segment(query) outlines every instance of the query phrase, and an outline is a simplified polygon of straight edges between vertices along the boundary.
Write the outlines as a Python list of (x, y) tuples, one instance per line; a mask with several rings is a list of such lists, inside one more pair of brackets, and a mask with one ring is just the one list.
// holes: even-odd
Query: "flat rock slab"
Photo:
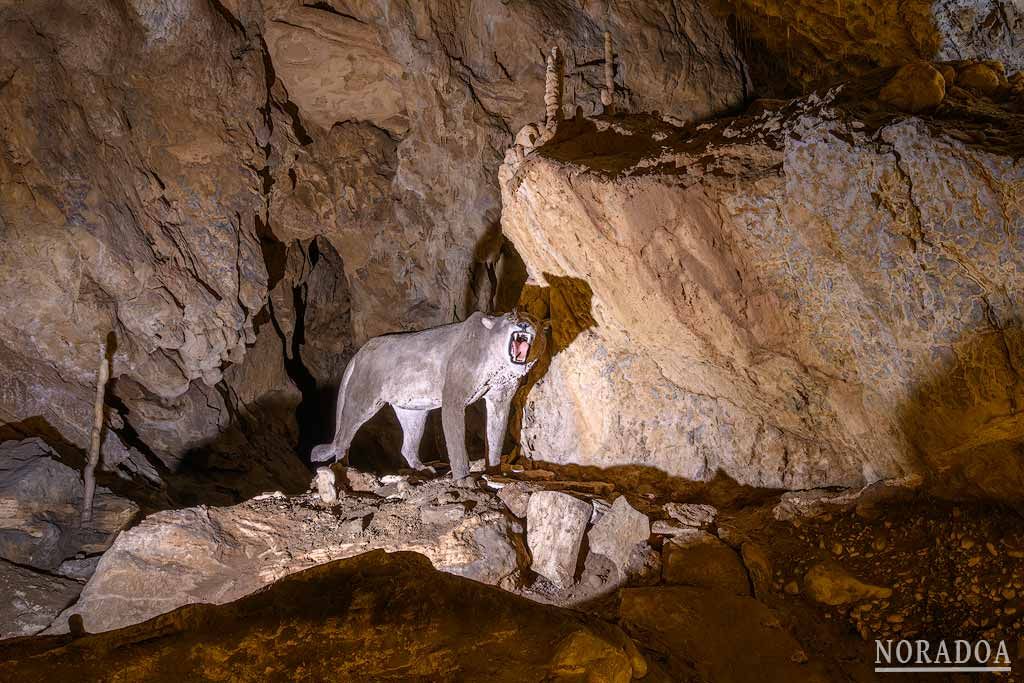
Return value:
[(573, 585), (581, 545), (592, 510), (591, 504), (568, 494), (552, 491), (539, 491), (530, 496), (527, 512), (527, 541), (533, 558), (532, 569), (561, 588)]
[(624, 496), (620, 496), (612, 504), (608, 510), (594, 525), (588, 535), (590, 550), (609, 558), (621, 573), (624, 573), (631, 553), (636, 546), (647, 541), (651, 532), (649, 518), (632, 507)]
[(625, 683), (646, 673), (646, 663), (620, 629), (568, 609), (539, 604), (486, 585), (435, 571), (426, 558), (415, 554), (374, 552), (320, 566), (284, 578), (258, 594), (220, 605), (189, 605), (169, 614), (111, 633), (84, 636), (71, 643), (68, 636), (40, 637), (0, 646), (0, 681), (110, 680), (113, 672), (126, 672), (128, 680), (165, 681), (220, 680), (273, 681), (290, 680), (331, 681), (484, 681), (499, 682), (580, 680)]
[(494, 496), (482, 491), (454, 491), (472, 511), (463, 515), (447, 512), (431, 517), (429, 524), (421, 521), (421, 510), (430, 509), (441, 494), (451, 489), (442, 479), (411, 488), (405, 499), (386, 500), (372, 495), (339, 493), (338, 504), (326, 510), (316, 493), (290, 498), (278, 495), (261, 496), (241, 504), (222, 508), (199, 507), (156, 513), (121, 535), (102, 558), (77, 603), (63, 613), (50, 632), (65, 633), (70, 614), (81, 614), (86, 631), (94, 633), (132, 625), (190, 603), (226, 603), (258, 590), (284, 576), (337, 559), (351, 557), (377, 548), (389, 551), (411, 550), (425, 555), (439, 569), (493, 584), (517, 575), (526, 564), (518, 539), (521, 528)]
[(60, 612), (77, 598), (82, 589), (82, 584), (76, 581), (44, 574), (0, 560), (0, 638), (34, 635), (47, 627)]

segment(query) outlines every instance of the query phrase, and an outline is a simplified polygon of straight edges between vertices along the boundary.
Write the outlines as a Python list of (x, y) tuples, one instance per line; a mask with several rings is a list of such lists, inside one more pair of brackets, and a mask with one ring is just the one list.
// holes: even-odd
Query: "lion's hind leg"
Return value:
[(392, 406), (401, 426), (403, 435), (402, 454), (410, 468), (417, 470), (429, 469), (419, 459), (418, 452), (424, 431), (429, 411), (423, 410), (411, 410)]

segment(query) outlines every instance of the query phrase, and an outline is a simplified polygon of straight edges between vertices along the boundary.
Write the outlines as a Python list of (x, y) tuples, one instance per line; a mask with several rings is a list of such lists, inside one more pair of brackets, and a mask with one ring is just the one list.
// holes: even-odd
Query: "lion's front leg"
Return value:
[(452, 396), (445, 396), (442, 403), (442, 418), (443, 428), (451, 469), (453, 480), (458, 481), (464, 479), (469, 476), (469, 464), (465, 444), (465, 404), (460, 397)]
[(501, 455), (511, 406), (515, 391), (515, 387), (491, 389), (484, 397), (486, 406), (487, 422), (488, 466), (493, 468), (500, 466)]

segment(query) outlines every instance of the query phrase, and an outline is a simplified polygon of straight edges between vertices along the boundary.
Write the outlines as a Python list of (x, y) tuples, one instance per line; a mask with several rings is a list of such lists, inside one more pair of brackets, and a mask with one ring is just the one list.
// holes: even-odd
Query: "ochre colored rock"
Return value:
[(83, 636), (71, 642), (69, 636), (22, 639), (0, 644), (0, 680), (109, 680), (113, 673), (126, 680), (166, 681), (203, 680), (326, 680), (571, 681), (583, 680), (624, 683), (646, 672), (646, 664), (621, 630), (577, 612), (533, 602), (490, 586), (435, 571), (425, 557), (411, 553), (387, 554), (379, 551), (317, 567), (286, 577), (257, 594), (222, 605), (189, 605), (152, 620), (109, 633)]
[(958, 70), (957, 85), (984, 95), (993, 95), (999, 89), (1001, 70), (991, 63), (983, 62), (969, 65)]
[(661, 662), (669, 681), (713, 681), (717, 683), (746, 683), (750, 681), (769, 683), (788, 683), (794, 681), (821, 683), (830, 680), (821, 662), (809, 659), (803, 646), (780, 625), (779, 615), (758, 600), (704, 587), (672, 587), (631, 588), (620, 590), (619, 624), (648, 648), (663, 655)]
[(836, 564), (828, 562), (812, 566), (803, 578), (803, 591), (815, 601), (832, 606), (858, 602), (869, 599), (884, 599), (892, 596), (892, 590), (887, 587), (871, 585), (861, 581)]
[(918, 113), (936, 107), (945, 97), (945, 82), (942, 74), (931, 65), (924, 62), (916, 62), (902, 66), (880, 91), (879, 99), (903, 111), (910, 113)]

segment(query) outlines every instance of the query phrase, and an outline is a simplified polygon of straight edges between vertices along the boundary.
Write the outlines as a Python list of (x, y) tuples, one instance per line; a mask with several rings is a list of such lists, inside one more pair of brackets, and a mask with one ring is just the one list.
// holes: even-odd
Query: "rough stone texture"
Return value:
[[(719, 470), (743, 484), (771, 487), (854, 486), (919, 470), (934, 476), (947, 491), (1020, 501), (1024, 475), (1018, 449), (1024, 438), (1024, 335), (1019, 318), (1024, 224), (1021, 116), (962, 94), (948, 100), (942, 122), (872, 114), (869, 133), (861, 101), (879, 86), (868, 82), (751, 113), (748, 117), (676, 129), (649, 119), (581, 122), (519, 163), (512, 159), (503, 168), (503, 228), (524, 258), (533, 283), (550, 286), (551, 300), (571, 282), (579, 293), (566, 315), (551, 307), (555, 353), (545, 376), (529, 391), (521, 432), (523, 452), (535, 459), (599, 466), (644, 465), (688, 479), (710, 479)], [(985, 146), (960, 141), (977, 139), (976, 111), (991, 106)]]
[[(304, 128), (296, 146), (283, 144), (271, 196), (271, 230), (281, 242), (324, 235), (343, 256), (344, 275), (351, 289), (352, 329), (357, 343), (383, 333), (442, 324), (489, 304), (490, 295), (477, 286), (479, 273), (497, 265), (501, 242), (497, 227), (501, 199), (494, 179), (504, 149), (517, 129), (543, 117), (544, 53), (559, 43), (567, 57), (566, 109), (599, 112), (605, 11), (595, 4), (479, 2), (301, 4), (288, 0), (264, 1), (266, 44), (276, 75)], [(739, 105), (745, 88), (745, 75), (723, 21), (698, 7), (676, 0), (654, 3), (631, 1), (613, 3), (610, 20), (615, 39), (622, 104), (631, 109), (657, 109), (686, 121)]]
[(0, 557), (21, 564), (49, 571), (56, 570), (63, 560), (80, 552), (95, 553), (104, 551), (113, 541), (118, 532), (129, 524), (139, 512), (137, 505), (98, 486), (94, 499), (92, 519), (84, 526), (80, 522), (83, 485), (79, 474), (53, 458), (53, 452), (38, 438), (20, 442), (9, 441), (0, 444)]
[(662, 578), (665, 583), (711, 588), (735, 595), (750, 595), (750, 582), (745, 568), (736, 552), (711, 534), (691, 529), (688, 533), (680, 534), (665, 542), (662, 551)]
[(940, 104), (945, 95), (946, 84), (943, 75), (933, 66), (924, 62), (915, 62), (901, 67), (880, 91), (879, 99), (905, 112), (916, 113), (935, 108)]
[(843, 78), (862, 75), (878, 67), (896, 67), (915, 60), (949, 61), (986, 58), (1003, 60), (1012, 72), (1024, 68), (1024, 52), (1020, 48), (1020, 35), (1024, 34), (1024, 7), (1019, 0), (908, 0), (898, 3), (875, 0), (844, 0), (838, 3), (818, 2), (814, 0), (730, 0), (726, 3), (733, 13), (731, 22), (742, 41), (743, 55), (750, 67), (755, 88), (760, 92), (804, 93), (808, 86), (824, 85)]
[(0, 639), (22, 636), (33, 635), (45, 629), (62, 610), (75, 600), (82, 589), (82, 584), (76, 581), (41, 573), (0, 560), (0, 616)]
[[(998, 69), (987, 63), (975, 63), (958, 70), (956, 83), (961, 87), (973, 90), (984, 95), (993, 95), (999, 88), (1001, 84), (1005, 84), (1005, 77), (1002, 73), (1002, 64)], [(1000, 77), (1002, 75), (1002, 83)]]
[(434, 571), (426, 559), (411, 553), (386, 554), (377, 552), (317, 567), (283, 579), (258, 594), (222, 605), (191, 605), (161, 617), (112, 633), (86, 636), (70, 643), (67, 636), (18, 641), (0, 649), (0, 678), (7, 680), (108, 680), (113, 672), (126, 680), (307, 680), (566, 681), (586, 680), (625, 683), (646, 673), (646, 663), (620, 629), (573, 611), (535, 603), (479, 583)]
[(703, 504), (669, 502), (664, 505), (663, 509), (670, 517), (687, 526), (699, 528), (705, 528), (713, 525), (717, 515), (717, 510), (714, 506)]
[(888, 598), (893, 593), (889, 587), (876, 586), (862, 582), (835, 563), (826, 562), (815, 565), (809, 569), (803, 580), (805, 593), (815, 601), (829, 605), (840, 605), (858, 602), (869, 599)]
[(570, 587), (574, 583), (581, 544), (593, 507), (587, 502), (565, 493), (554, 491), (539, 491), (530, 496), (527, 513), (527, 541), (533, 560), (531, 568), (559, 588)]
[(606, 513), (597, 520), (587, 535), (590, 551), (603, 555), (610, 559), (620, 573), (624, 574), (631, 553), (637, 545), (648, 542), (651, 532), (649, 518), (632, 507), (624, 496), (620, 496), (612, 504)]
[[(266, 300), (267, 277), (255, 223), (263, 207), (259, 170), (265, 165), (264, 64), (234, 23), (208, 2), (184, 0), (165, 7), (98, 1), (86, 3), (5, 4), (0, 10), (0, 41), (6, 46), (0, 62), (0, 137), (0, 221), (5, 247), (0, 267), (0, 368), (7, 379), (0, 395), (0, 413), (7, 422), (42, 416), (69, 441), (82, 446), (88, 438), (90, 401), (82, 399), (93, 391), (97, 343), (112, 329), (118, 336), (112, 376), (139, 386), (145, 404), (180, 401), (195, 379), (212, 386), (221, 379), (224, 363), (240, 361), (247, 343), (253, 343), (253, 318)], [(193, 435), (185, 432), (165, 457), (179, 457)], [(132, 410), (132, 421), (145, 421)]]
[(755, 599), (703, 588), (677, 587), (623, 588), (618, 614), (620, 624), (627, 633), (641, 640), (646, 650), (655, 654), (663, 664), (667, 681), (694, 680), (743, 683), (753, 680), (768, 682), (812, 681), (819, 683), (830, 680), (818, 661), (809, 661), (803, 647), (780, 623), (778, 614)]
[(341, 496), (337, 509), (325, 509), (315, 494), (291, 498), (269, 494), (229, 508), (200, 507), (156, 513), (122, 534), (104, 555), (78, 601), (55, 623), (54, 632), (64, 632), (69, 615), (81, 613), (87, 632), (106, 631), (143, 621), (182, 605), (200, 602), (225, 603), (253, 592), (286, 575), (336, 559), (354, 556), (374, 549), (415, 551), (426, 555), (437, 568), (491, 584), (514, 579), (522, 564), (518, 525), (502, 511), (500, 501), (483, 492), (457, 493), (475, 504), (471, 512), (457, 518), (435, 516), (431, 523), (420, 522), (420, 508), (429, 508), (448, 485), (438, 479), (387, 500), (376, 496)]
[[(306, 430), (330, 429), (331, 392), (356, 345), (377, 334), (449, 322), (473, 310), (512, 305), (521, 268), (500, 236), (497, 169), (514, 130), (542, 115), (543, 51), (558, 42), (567, 54), (567, 106), (597, 112), (605, 10), (595, 4), (433, 1), (429, 3), (178, 0), (171, 4), (59, 1), (48, 3), (4, 3), (0, 13), (0, 219), (5, 248), (0, 264), (0, 370), (8, 380), (0, 394), (0, 421), (22, 426), (35, 420), (78, 449), (87, 438), (96, 343), (110, 330), (116, 332), (110, 423), (117, 423), (120, 449), (136, 448), (126, 475), (154, 480), (155, 468), (245, 475), (289, 490), (302, 483), (290, 451), (325, 439), (279, 427), (294, 416), (296, 388), (308, 399), (300, 417)], [(682, 0), (616, 2), (609, 17), (616, 47), (617, 104), (630, 109), (657, 109), (685, 121), (739, 106), (748, 88), (745, 70), (722, 18)], [(254, 492), (236, 481), (183, 491), (172, 481), (160, 504), (236, 501)], [(246, 361), (256, 344), (281, 346), (289, 364)], [(246, 456), (269, 465), (247, 465)]]
[(536, 487), (523, 482), (512, 482), (503, 485), (497, 494), (512, 514), (521, 519), (526, 518), (527, 514), (529, 501), (532, 494), (536, 491)]

